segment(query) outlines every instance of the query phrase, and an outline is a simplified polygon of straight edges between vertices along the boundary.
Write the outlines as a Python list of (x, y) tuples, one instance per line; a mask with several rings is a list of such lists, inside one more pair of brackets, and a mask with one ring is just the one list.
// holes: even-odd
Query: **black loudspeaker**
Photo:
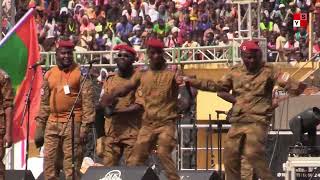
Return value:
[(117, 166), (119, 167), (90, 167), (87, 171), (82, 177), (81, 179), (84, 180), (105, 180), (109, 179), (126, 180), (159, 180), (159, 178), (151, 168), (143, 166), (135, 167), (123, 167)]
[(27, 170), (26, 175), (26, 179), (25, 176), (25, 170), (6, 170), (5, 173), (5, 178), (9, 180), (35, 180), (35, 179), (31, 171), (29, 170)]
[[(60, 171), (59, 178), (59, 180), (65, 180), (65, 175), (63, 171)], [(38, 177), (36, 180), (45, 180), (43, 171)]]
[[(181, 180), (219, 180), (219, 178), (214, 178), (213, 173), (213, 171), (201, 170), (196, 170), (198, 171), (192, 170), (182, 170), (178, 172), (179, 175)], [(163, 171), (162, 171), (160, 175), (160, 180), (168, 180), (165, 175)]]

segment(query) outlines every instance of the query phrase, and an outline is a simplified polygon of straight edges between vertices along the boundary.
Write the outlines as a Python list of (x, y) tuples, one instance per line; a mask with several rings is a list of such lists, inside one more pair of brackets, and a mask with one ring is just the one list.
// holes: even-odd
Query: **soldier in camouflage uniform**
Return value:
[[(102, 152), (103, 156), (103, 164), (106, 166), (111, 166), (118, 165), (121, 157), (123, 154), (125, 164), (127, 163), (129, 156), (136, 141), (141, 121), (143, 108), (140, 104), (139, 99), (141, 99), (141, 93), (137, 93), (133, 90), (125, 96), (118, 99), (118, 101), (114, 104), (112, 108), (113, 110), (108, 112), (111, 117), (106, 117), (105, 124), (104, 151)], [(136, 59), (136, 51), (131, 47), (127, 45), (119, 45), (115, 47), (114, 46), (114, 50), (119, 50), (118, 56), (116, 60), (118, 71), (116, 74), (108, 76), (103, 86), (103, 93), (108, 94), (113, 91), (117, 87), (122, 85), (128, 83), (133, 76), (135, 72), (133, 64)]]
[(107, 96), (103, 96), (102, 101), (104, 105), (112, 104), (115, 99), (119, 97), (123, 97), (133, 90), (139, 88), (142, 92), (144, 112), (139, 133), (131, 155), (127, 163), (128, 166), (144, 165), (144, 164), (152, 149), (154, 144), (157, 144), (157, 149), (156, 151), (166, 175), (169, 180), (181, 180), (177, 173), (174, 161), (172, 160), (171, 153), (176, 144), (175, 134), (176, 128), (176, 121), (178, 117), (177, 108), (178, 93), (179, 87), (175, 72), (166, 69), (166, 62), (163, 56), (164, 55), (163, 44), (161, 40), (155, 39), (151, 39), (147, 41), (147, 54), (150, 60), (150, 69), (148, 70), (135, 73), (130, 82), (120, 87), (113, 91)]
[(225, 142), (224, 151), (224, 161), (226, 176), (227, 180), (232, 180), (239, 179), (241, 166), (240, 164), (242, 154), (255, 170), (258, 177), (264, 180), (274, 179), (267, 165), (265, 154), (265, 142), (267, 135), (273, 109), (272, 102), (272, 91), (275, 84), (287, 89), (290, 94), (295, 95), (301, 94), (306, 86), (302, 83), (295, 82), (289, 78), (288, 73), (280, 73), (274, 66), (266, 64), (262, 61), (262, 53), (260, 48), (256, 42), (252, 41), (244, 41), (240, 47), (243, 65), (238, 65), (232, 68), (230, 72), (224, 76), (221, 80), (216, 82), (209, 80), (199, 80), (186, 77), (183, 79), (188, 82), (194, 87), (203, 90), (215, 92), (220, 91), (230, 92), (230, 89), (235, 97), (230, 119), (231, 127), (228, 132)]
[[(46, 180), (51, 180), (58, 179), (60, 170), (57, 166), (56, 162), (58, 157), (61, 156), (60, 151), (62, 151), (63, 157), (63, 167), (66, 179), (72, 179), (72, 160), (71, 127), (71, 120), (68, 122), (68, 116), (80, 89), (80, 85), (83, 81), (84, 77), (81, 75), (80, 66), (73, 61), (73, 53), (74, 45), (72, 41), (66, 40), (60, 40), (57, 44), (56, 54), (57, 66), (53, 67), (45, 74), (41, 92), (41, 99), (40, 110), (36, 119), (37, 125), (35, 139), (36, 143), (40, 139), (44, 137), (44, 175)], [(92, 83), (88, 78), (84, 84), (80, 97), (81, 97), (75, 107), (74, 116), (75, 123), (74, 136), (75, 167), (76, 171), (75, 173), (76, 179), (80, 179), (80, 168), (82, 160), (82, 151), (81, 146), (88, 130), (94, 120), (95, 114), (93, 95)]]
[[(254, 171), (252, 167), (248, 161), (242, 154), (241, 159), (241, 175), (240, 179), (243, 180), (253, 180), (254, 176)], [(231, 93), (223, 91), (219, 92), (217, 92), (217, 96), (230, 103), (234, 104), (236, 102), (235, 98)], [(227, 114), (227, 120), (229, 119), (229, 115), (232, 111), (232, 108)]]
[(5, 179), (5, 165), (2, 160), (4, 157), (5, 152), (5, 148), (11, 147), (12, 143), (11, 132), (12, 117), (13, 101), (14, 97), (13, 92), (13, 90), (10, 79), (7, 73), (1, 69), (0, 70), (0, 89), (1, 87), (0, 96), (0, 148), (0, 178), (1, 180)]

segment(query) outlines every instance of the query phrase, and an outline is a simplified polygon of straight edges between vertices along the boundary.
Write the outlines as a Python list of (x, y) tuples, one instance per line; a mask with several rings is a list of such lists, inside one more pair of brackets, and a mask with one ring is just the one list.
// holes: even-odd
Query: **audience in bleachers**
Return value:
[[(155, 37), (160, 38), (164, 41), (166, 48), (227, 45), (232, 43), (232, 39), (239, 36), (238, 27), (238, 9), (236, 4), (232, 4), (231, 0), (137, 0), (39, 0), (33, 3), (36, 4), (36, 15), (39, 37), (39, 41), (42, 47), (43, 51), (53, 51), (55, 47), (55, 41), (62, 37), (67, 36), (73, 39), (77, 45), (77, 49), (88, 51), (97, 51), (110, 50), (116, 45), (122, 43), (126, 43), (133, 46), (136, 50), (145, 48), (145, 43), (148, 38)], [(310, 32), (302, 28), (293, 28), (293, 14), (297, 12), (315, 12), (314, 25), (313, 31), (314, 43), (313, 54), (318, 53), (319, 49), (320, 27), (318, 23), (320, 18), (320, 1), (302, 0), (264, 0), (261, 4), (261, 11), (258, 12), (257, 4), (252, 4), (252, 28), (253, 36), (257, 37), (259, 28), (261, 36), (267, 39), (268, 61), (278, 61), (285, 62), (305, 60), (308, 56), (308, 36), (310, 36)], [(3, 18), (2, 22), (3, 28), (2, 30), (4, 34), (9, 30), (11, 26), (7, 18)], [(6, 13), (8, 13), (8, 0), (5, 0), (3, 4)], [(246, 11), (245, 7), (241, 9), (240, 15), (244, 16)], [(260, 24), (257, 23), (258, 15), (260, 18)], [(242, 31), (241, 36), (246, 35)], [(24, 8), (18, 8), (19, 11)]]

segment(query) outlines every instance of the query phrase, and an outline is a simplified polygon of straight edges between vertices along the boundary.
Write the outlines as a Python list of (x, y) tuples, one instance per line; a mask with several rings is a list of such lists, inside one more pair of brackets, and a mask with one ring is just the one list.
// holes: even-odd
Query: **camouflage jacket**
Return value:
[(0, 129), (5, 129), (6, 127), (5, 110), (8, 108), (13, 106), (13, 103), (14, 95), (12, 86), (11, 81), (7, 73), (4, 71), (0, 69), (0, 86), (1, 90), (0, 95), (0, 105), (1, 103), (0, 110)]
[[(81, 93), (79, 101), (80, 105), (79, 109), (81, 110), (81, 119), (75, 121), (81, 121), (81, 123), (86, 124), (94, 122), (95, 114), (94, 95), (92, 82), (89, 77), (85, 82)], [(46, 123), (48, 120), (51, 113), (52, 113), (49, 107), (54, 105), (50, 104), (50, 96), (54, 94), (57, 90), (50, 87), (50, 83), (46, 76), (45, 77), (42, 86), (41, 91), (41, 95), (40, 110), (36, 118), (36, 121)], [(84, 75), (81, 75), (80, 80), (79, 87), (78, 87), (80, 90), (80, 86), (84, 79)], [(48, 74), (54, 67), (47, 72)]]
[[(264, 64), (259, 71), (253, 74), (247, 71), (244, 65), (238, 65), (232, 68), (230, 72), (223, 76), (222, 79), (216, 82), (209, 80), (202, 80), (192, 79), (190, 83), (193, 86), (201, 90), (216, 92), (219, 91), (225, 91), (229, 92), (231, 90), (236, 99), (236, 102), (233, 106), (230, 118), (230, 123), (241, 123), (260, 122), (268, 124), (270, 123), (271, 118), (273, 110), (272, 103), (272, 95), (274, 86), (277, 84), (279, 76), (282, 74), (275, 66)], [(284, 85), (279, 85), (290, 91), (288, 92), (296, 95), (300, 84), (291, 79)]]

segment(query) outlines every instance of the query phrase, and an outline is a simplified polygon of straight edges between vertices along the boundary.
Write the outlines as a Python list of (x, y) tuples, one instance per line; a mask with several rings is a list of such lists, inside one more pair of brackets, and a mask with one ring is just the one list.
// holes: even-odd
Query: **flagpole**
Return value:
[[(30, 8), (25, 14), (17, 23), (13, 28), (11, 28), (4, 38), (0, 41), (0, 47), (4, 44), (15, 31), (20, 27), (29, 16), (33, 13), (34, 9), (35, 8)], [(1, 0), (0, 0), (1, 3), (3, 1)], [(0, 10), (0, 11), (3, 11), (1, 10)], [(3, 8), (0, 8), (1, 9)]]

